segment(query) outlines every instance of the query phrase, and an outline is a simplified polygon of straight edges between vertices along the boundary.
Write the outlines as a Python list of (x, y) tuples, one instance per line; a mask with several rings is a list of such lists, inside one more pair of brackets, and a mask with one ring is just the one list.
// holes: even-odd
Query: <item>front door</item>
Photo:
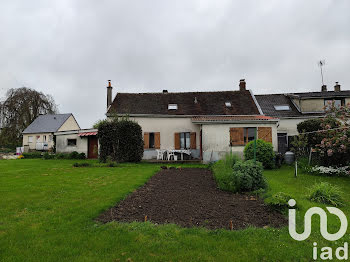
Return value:
[(89, 136), (88, 139), (88, 158), (98, 158), (98, 141), (97, 136)]
[(288, 133), (278, 133), (278, 152), (282, 154), (285, 154), (288, 149), (287, 134)]

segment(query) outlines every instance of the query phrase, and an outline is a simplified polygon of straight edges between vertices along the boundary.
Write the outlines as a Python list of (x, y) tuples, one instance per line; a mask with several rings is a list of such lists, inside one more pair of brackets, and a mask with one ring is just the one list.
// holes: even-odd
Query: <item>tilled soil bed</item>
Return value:
[(270, 226), (275, 227), (285, 226), (288, 222), (283, 215), (271, 210), (265, 205), (261, 199), (252, 196), (241, 194), (234, 194), (222, 191), (218, 189), (212, 175), (211, 171), (206, 169), (194, 168), (186, 168), (184, 169), (169, 169), (163, 170), (156, 174), (144, 185), (131, 194), (124, 200), (114, 207), (101, 214), (98, 220), (102, 222), (109, 222), (114, 220), (123, 222), (144, 221), (146, 216), (149, 221), (159, 224), (170, 223), (174, 223), (184, 227), (200, 226), (210, 229), (216, 229), (221, 228), (230, 229), (232, 220), (232, 229), (241, 229), (249, 226), (262, 227)]

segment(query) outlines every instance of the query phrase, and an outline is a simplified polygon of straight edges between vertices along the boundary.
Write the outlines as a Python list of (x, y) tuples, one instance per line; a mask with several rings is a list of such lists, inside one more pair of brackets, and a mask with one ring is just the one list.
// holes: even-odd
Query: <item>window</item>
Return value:
[(244, 128), (244, 141), (246, 145), (249, 142), (254, 140), (255, 136), (255, 132), (256, 128), (252, 127), (253, 128)]
[(344, 103), (344, 99), (326, 99), (324, 100), (324, 104), (325, 106), (329, 105), (334, 101), (335, 108), (336, 107), (344, 106), (345, 102)]
[(53, 141), (53, 135), (49, 135), (49, 140), (50, 142)]
[(276, 111), (290, 111), (291, 109), (289, 105), (275, 105), (274, 107)]
[(78, 139), (67, 139), (67, 145), (70, 146), (76, 146), (77, 140)]
[(28, 136), (28, 143), (32, 143), (33, 141), (33, 136)]
[(180, 133), (180, 148), (183, 149), (189, 149), (190, 147), (190, 132), (182, 132), (184, 133)]
[(178, 105), (176, 104), (168, 104), (168, 110), (177, 110), (178, 109)]
[(231, 105), (232, 107), (231, 102), (225, 102), (225, 106), (227, 107), (231, 107)]
[(144, 149), (160, 149), (160, 132), (145, 132), (144, 135)]
[[(256, 128), (254, 127), (242, 128), (244, 127), (233, 127), (235, 128), (230, 128), (230, 146), (243, 146), (247, 144), (249, 142), (254, 140)], [(259, 134), (256, 135), (259, 137)]]
[(46, 135), (43, 135), (43, 142), (46, 142), (47, 140), (47, 139)]
[(149, 133), (149, 148), (154, 148), (155, 146), (155, 137), (154, 133)]

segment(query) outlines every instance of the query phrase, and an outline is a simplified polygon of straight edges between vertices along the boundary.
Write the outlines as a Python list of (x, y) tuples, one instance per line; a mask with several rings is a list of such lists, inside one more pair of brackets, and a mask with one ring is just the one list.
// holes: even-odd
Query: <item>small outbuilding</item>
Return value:
[(56, 138), (56, 153), (70, 153), (74, 151), (80, 153), (84, 153), (89, 158), (97, 158), (98, 156), (99, 148), (97, 135), (98, 129), (82, 129), (80, 130), (55, 132), (54, 134)]

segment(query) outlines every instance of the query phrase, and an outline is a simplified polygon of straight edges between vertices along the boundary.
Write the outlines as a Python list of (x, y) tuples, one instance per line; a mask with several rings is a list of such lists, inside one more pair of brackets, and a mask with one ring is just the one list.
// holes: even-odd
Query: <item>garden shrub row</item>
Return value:
[(75, 151), (74, 151), (70, 153), (61, 153), (53, 154), (46, 152), (45, 153), (39, 152), (33, 152), (23, 153), (24, 158), (27, 159), (35, 159), (42, 158), (46, 160), (51, 159), (86, 159), (86, 154), (84, 153), (79, 153)]

